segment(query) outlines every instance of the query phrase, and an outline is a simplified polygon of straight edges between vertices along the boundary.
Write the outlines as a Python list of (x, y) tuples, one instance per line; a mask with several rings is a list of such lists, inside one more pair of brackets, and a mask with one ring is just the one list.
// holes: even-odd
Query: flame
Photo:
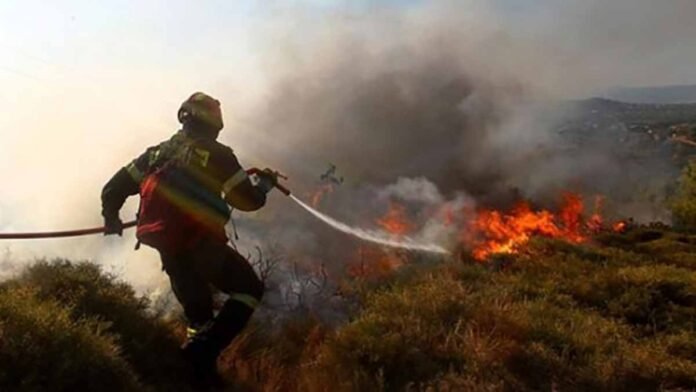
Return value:
[(350, 277), (364, 279), (380, 279), (388, 276), (404, 264), (404, 260), (395, 253), (375, 246), (360, 246), (357, 251), (353, 259), (348, 262), (347, 272)]
[(601, 212), (604, 202), (604, 196), (595, 196), (594, 211), (590, 217), (587, 222), (587, 226), (590, 231), (594, 233), (597, 233), (603, 230), (604, 226), (604, 220), (601, 214)]
[(375, 222), (386, 231), (396, 236), (404, 236), (413, 230), (413, 225), (408, 220), (406, 216), (406, 210), (404, 206), (395, 202), (390, 202), (389, 208), (386, 214)]
[(582, 216), (584, 209), (582, 197), (576, 194), (566, 193), (563, 196), (563, 205), (559, 214), (562, 224), (562, 228), (559, 233), (548, 234), (551, 236), (564, 238), (572, 242), (582, 242), (585, 238), (580, 232), (582, 229)]
[(604, 224), (604, 222), (602, 216), (598, 214), (594, 214), (588, 219), (587, 224), (588, 229), (592, 232), (597, 233), (603, 230)]
[(311, 194), (310, 198), (312, 207), (317, 208), (326, 195), (331, 194), (334, 190), (334, 186), (331, 184), (324, 184), (318, 188), (315, 192)]
[[(354, 256), (347, 264), (347, 273), (351, 278), (369, 279), (373, 280), (388, 277), (396, 270), (406, 263), (404, 256), (396, 251), (373, 245), (362, 245), (357, 250)], [(391, 200), (387, 211), (384, 215), (376, 220), (376, 224), (389, 233), (396, 237), (404, 236), (410, 233), (414, 230), (415, 226), (408, 218), (406, 208), (401, 204)]]
[(547, 210), (534, 211), (527, 202), (521, 202), (508, 213), (491, 210), (485, 210), (479, 211), (473, 222), (470, 232), (465, 235), (465, 239), (469, 240), (473, 237), (473, 247), (472, 255), (476, 260), (483, 261), (493, 254), (500, 253), (516, 253), (535, 235), (561, 239), (574, 243), (579, 243), (586, 240), (584, 232), (587, 227), (583, 222), (582, 216), (584, 209), (582, 198), (578, 195), (567, 193), (563, 195), (563, 202), (560, 211), (555, 214)]
[(617, 221), (619, 222), (615, 222), (612, 226), (612, 231), (616, 232), (617, 233), (621, 233), (625, 232), (628, 226), (627, 222), (625, 221)]

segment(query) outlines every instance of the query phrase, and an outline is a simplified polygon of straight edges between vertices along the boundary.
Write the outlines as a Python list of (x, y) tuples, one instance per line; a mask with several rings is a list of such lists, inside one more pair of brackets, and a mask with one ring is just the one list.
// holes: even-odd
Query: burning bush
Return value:
[(626, 229), (626, 222), (617, 222), (606, 226), (600, 213), (602, 198), (597, 197), (595, 201), (594, 213), (587, 215), (584, 200), (580, 195), (566, 192), (562, 196), (561, 206), (556, 213), (546, 209), (535, 210), (527, 201), (520, 201), (509, 211), (483, 209), (476, 212), (474, 219), (466, 223), (461, 235), (461, 241), (472, 248), (471, 254), (476, 261), (483, 262), (493, 255), (500, 254), (514, 254), (519, 252), (536, 236), (558, 239), (577, 244), (587, 241), (592, 235), (606, 230), (610, 231), (621, 232)]

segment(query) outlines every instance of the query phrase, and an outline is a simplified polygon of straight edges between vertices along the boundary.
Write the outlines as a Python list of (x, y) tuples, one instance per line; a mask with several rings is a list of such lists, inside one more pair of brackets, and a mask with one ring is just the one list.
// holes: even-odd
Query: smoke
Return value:
[[(221, 140), (234, 148), (244, 165), (278, 168), (290, 175), (290, 187), (303, 201), (309, 199), (329, 163), (334, 163), (346, 181), (327, 196), (317, 208), (348, 224), (364, 227), (386, 212), (390, 200), (400, 200), (419, 227), (419, 236), (446, 247), (452, 232), (432, 218), (442, 208), (469, 211), (478, 205), (505, 206), (522, 195), (544, 204), (562, 188), (591, 188), (603, 173), (608, 184), (600, 188), (631, 193), (636, 181), (625, 181), (626, 169), (600, 139), (579, 153), (566, 153), (571, 146), (557, 131), (558, 125), (573, 117), (576, 108), (556, 105), (557, 100), (595, 95), (608, 87), (693, 82), (696, 78), (695, 3), (689, 0), (545, 1), (516, 6), (512, 2), (467, 0), (422, 2), (385, 6), (343, 4), (327, 6), (268, 3), (257, 8), (241, 49), (236, 49), (237, 32), (226, 34), (222, 25), (188, 32), (192, 41), (204, 43), (195, 59), (155, 64), (117, 59), (96, 71), (86, 64), (66, 76), (67, 83), (1, 94), (0, 99), (12, 108), (0, 120), (0, 177), (7, 181), (0, 191), (0, 230), (47, 230), (99, 225), (99, 190), (112, 173), (148, 147), (168, 137), (178, 127), (174, 114), (179, 103), (193, 91), (202, 90), (222, 99), (227, 127)], [(281, 246), (286, 262), (322, 260), (336, 273), (360, 242), (331, 230), (276, 193), (264, 211), (237, 217), (242, 252), (253, 252), (255, 246)], [(168, 286), (154, 251), (145, 249), (134, 253), (132, 232), (121, 238), (97, 238), (8, 244), (9, 251), (20, 260), (58, 256), (96, 260), (135, 284), (141, 292)], [(238, 66), (238, 58), (254, 57), (254, 66)], [(122, 215), (132, 215), (136, 206), (133, 200)], [(133, 57), (158, 51), (138, 48)], [(204, 35), (215, 30), (217, 40)]]
[(437, 205), (443, 202), (443, 197), (435, 185), (423, 177), (413, 179), (400, 177), (395, 184), (392, 184), (385, 187), (379, 193), (379, 198), (398, 198), (405, 201), (419, 202)]
[[(627, 162), (621, 154), (628, 147), (614, 142), (625, 137), (600, 130), (579, 142), (559, 131), (567, 122), (578, 121), (579, 109), (560, 100), (593, 95), (615, 85), (655, 84), (688, 81), (696, 75), (675, 63), (694, 59), (694, 53), (686, 50), (693, 29), (685, 16), (693, 6), (681, 0), (658, 5), (648, 2), (542, 2), (517, 18), (485, 1), (449, 2), (441, 1), (405, 8), (281, 9), (259, 39), (264, 73), (269, 76), (262, 100), (246, 118), (249, 132), (238, 136), (245, 153), (290, 173), (292, 189), (307, 200), (330, 162), (347, 181), (322, 199), (318, 209), (352, 226), (366, 227), (387, 211), (391, 200), (406, 205), (407, 217), (419, 227), (414, 236), (451, 249), (454, 233), (440, 218), (444, 209), (466, 216), (478, 206), (506, 207), (523, 196), (547, 207), (557, 202), (561, 190), (606, 194), (619, 200), (636, 193), (647, 168), (656, 176), (665, 177), (662, 154), (646, 167)], [(270, 224), (245, 234), (253, 237), (272, 238), (298, 259), (326, 261), (338, 271), (359, 245), (353, 238), (334, 233), (278, 198), (272, 200), (264, 214)], [(609, 205), (617, 212), (649, 219), (663, 215), (621, 202)], [(654, 37), (643, 39), (652, 30), (635, 24), (657, 24)]]
[(593, 92), (604, 89), (608, 86), (635, 85), (642, 86), (692, 83), (696, 77), (692, 68), (688, 64), (694, 61), (694, 43), (688, 39), (696, 33), (696, 27), (690, 21), (696, 10), (696, 4), (688, 0), (670, 0), (658, 3), (649, 0), (625, 1), (610, 1), (593, 0), (589, 1), (566, 1), (554, 6), (548, 1), (542, 2), (541, 11), (532, 25), (536, 35), (540, 36), (545, 47), (553, 48), (558, 58), (551, 57), (551, 61), (558, 62), (569, 71), (564, 78), (569, 81), (574, 90)]
[(694, 59), (690, 37), (695, 30), (685, 15), (693, 15), (694, 4), (686, 1), (652, 2), (541, 2), (516, 18), (486, 1), (453, 2), (441, 1), (395, 10), (391, 8), (345, 9), (326, 11), (285, 9), (264, 35), (266, 73), (271, 76), (264, 99), (250, 119), (254, 133), (246, 149), (301, 178), (317, 177), (329, 162), (336, 163), (350, 186), (383, 186), (400, 177), (429, 179), (448, 197), (463, 190), (480, 202), (500, 207), (521, 195), (540, 200), (565, 188), (600, 191), (608, 188), (591, 186), (599, 169), (617, 178), (626, 168), (600, 138), (582, 147), (585, 151), (567, 153), (577, 146), (557, 133), (561, 124), (575, 117), (574, 107), (552, 104), (556, 100), (599, 93), (608, 87), (623, 84), (668, 83), (696, 76), (675, 63)]

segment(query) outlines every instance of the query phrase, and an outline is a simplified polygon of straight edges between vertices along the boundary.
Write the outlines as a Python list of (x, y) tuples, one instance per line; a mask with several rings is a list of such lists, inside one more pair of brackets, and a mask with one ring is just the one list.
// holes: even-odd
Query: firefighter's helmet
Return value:
[(220, 131), (223, 127), (222, 115), (219, 101), (202, 92), (196, 92), (183, 102), (178, 112), (178, 119), (181, 124), (194, 124), (205, 127), (216, 132)]

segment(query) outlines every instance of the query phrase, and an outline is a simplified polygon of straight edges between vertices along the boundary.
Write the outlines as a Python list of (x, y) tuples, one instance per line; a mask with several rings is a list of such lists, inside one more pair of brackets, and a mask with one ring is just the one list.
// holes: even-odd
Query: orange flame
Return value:
[(312, 207), (317, 208), (326, 195), (331, 194), (334, 190), (334, 186), (331, 184), (324, 184), (317, 189), (314, 193), (312, 193), (310, 198)]
[[(576, 243), (585, 242), (584, 227), (582, 217), (584, 207), (581, 197), (575, 194), (565, 193), (563, 197), (563, 205), (559, 212), (555, 214), (547, 210), (533, 211), (529, 204), (525, 202), (519, 203), (511, 212), (506, 214), (498, 211), (484, 210), (479, 212), (472, 225), (474, 241), (474, 248), (472, 254), (476, 260), (483, 261), (493, 254), (500, 253), (515, 253), (535, 235), (557, 238)], [(466, 236), (471, 238), (471, 232)]]
[(621, 233), (625, 232), (628, 226), (627, 222), (625, 221), (618, 221), (612, 225), (612, 230), (617, 233)]
[[(361, 245), (354, 256), (347, 264), (347, 272), (350, 277), (364, 279), (381, 279), (387, 277), (405, 263), (405, 259), (397, 252), (372, 245)], [(414, 229), (414, 225), (408, 220), (406, 209), (403, 205), (392, 201), (389, 205), (387, 212), (381, 217), (376, 220), (376, 224), (389, 233), (396, 237), (405, 235), (409, 233)]]
[(587, 222), (587, 226), (589, 230), (595, 233), (602, 231), (604, 227), (604, 220), (601, 214), (601, 212), (604, 202), (604, 196), (595, 196), (594, 211), (593, 213)]
[(378, 225), (391, 234), (398, 236), (402, 236), (412, 231), (413, 227), (406, 217), (406, 212), (405, 207), (395, 202), (391, 202), (387, 213), (376, 221)]

